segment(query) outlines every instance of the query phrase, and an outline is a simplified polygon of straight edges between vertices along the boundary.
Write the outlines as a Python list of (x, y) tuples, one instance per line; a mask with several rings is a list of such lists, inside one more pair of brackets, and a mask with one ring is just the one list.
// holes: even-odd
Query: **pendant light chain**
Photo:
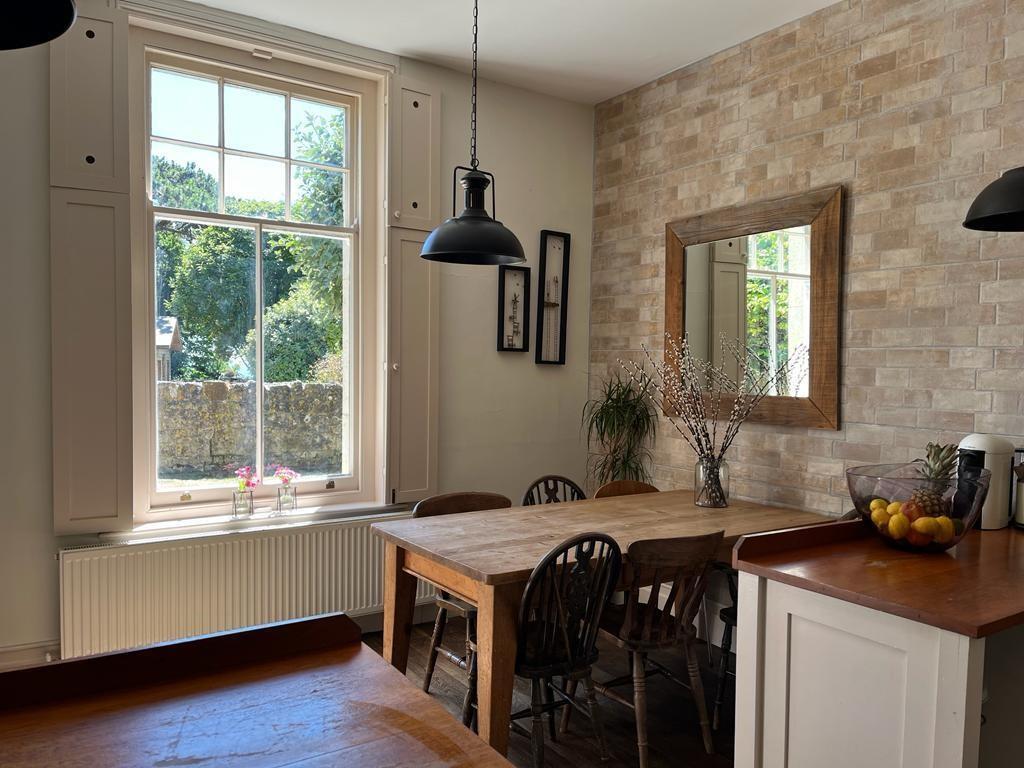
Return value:
[(475, 171), (479, 164), (477, 157), (477, 63), (478, 41), (478, 1), (474, 0), (473, 19), (472, 67), (471, 112), (471, 144), (470, 148), (471, 160), (471, 166)]

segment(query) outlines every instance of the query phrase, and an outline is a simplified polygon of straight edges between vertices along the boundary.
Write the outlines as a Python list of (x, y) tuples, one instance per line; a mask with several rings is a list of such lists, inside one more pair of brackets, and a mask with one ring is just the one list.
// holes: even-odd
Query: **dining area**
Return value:
[[(373, 532), (384, 541), (384, 625), (380, 641), (383, 658), (400, 671), (417, 670), (415, 677), (428, 692), (439, 663), (452, 669), (441, 689), (455, 714), (498, 752), (522, 756), (523, 765), (544, 766), (546, 750), (559, 752), (558, 739), (588, 738), (588, 752), (613, 765), (666, 766), (664, 745), (649, 744), (648, 719), (656, 723), (661, 713), (648, 711), (648, 702), (673, 702), (672, 711), (694, 711), (693, 722), (674, 722), (673, 729), (693, 733), (694, 760), (714, 761), (716, 729), (733, 715), (721, 711), (733, 673), (730, 646), (736, 626), (735, 576), (730, 566), (732, 546), (744, 535), (830, 522), (824, 515), (736, 500), (724, 509), (698, 506), (692, 490), (664, 491), (640, 481), (613, 481), (599, 488), (589, 500), (581, 487), (568, 478), (547, 475), (529, 486), (519, 507), (502, 495), (482, 492), (444, 494), (418, 502), (411, 519), (374, 524)], [(434, 586), (437, 611), (433, 625), (413, 626), (417, 579)], [(721, 580), (726, 603), (709, 623), (706, 594), (709, 578)]]

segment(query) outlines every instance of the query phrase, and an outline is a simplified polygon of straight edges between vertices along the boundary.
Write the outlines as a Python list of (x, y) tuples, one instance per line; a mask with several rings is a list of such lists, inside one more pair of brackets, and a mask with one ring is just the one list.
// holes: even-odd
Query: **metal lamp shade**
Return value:
[(974, 230), (1004, 232), (1024, 232), (1024, 166), (1006, 172), (998, 179), (985, 187), (970, 206), (963, 227)]
[(14, 7), (7, 8), (8, 20), (0, 29), (0, 50), (11, 50), (29, 47), (48, 42), (58, 37), (68, 30), (75, 21), (76, 11), (74, 0), (31, 0), (10, 4)]
[(473, 169), (460, 180), (465, 192), (465, 210), (457, 217), (449, 218), (430, 233), (423, 245), (420, 256), (427, 260), (459, 264), (482, 265), (506, 265), (525, 261), (525, 254), (517, 237), (503, 225), (489, 215), (484, 205), (486, 188), (491, 184), (490, 174)]

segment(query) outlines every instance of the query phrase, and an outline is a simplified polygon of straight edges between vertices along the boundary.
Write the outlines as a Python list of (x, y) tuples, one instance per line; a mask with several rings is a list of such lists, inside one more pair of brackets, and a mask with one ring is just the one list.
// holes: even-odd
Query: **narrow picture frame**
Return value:
[(531, 285), (531, 268), (522, 266), (499, 265), (498, 276), (497, 352), (528, 352), (530, 343)]
[(538, 294), (538, 310), (536, 326), (535, 363), (540, 364), (564, 365), (566, 357), (566, 341), (571, 237), (569, 233), (550, 230), (541, 230), (540, 237)]

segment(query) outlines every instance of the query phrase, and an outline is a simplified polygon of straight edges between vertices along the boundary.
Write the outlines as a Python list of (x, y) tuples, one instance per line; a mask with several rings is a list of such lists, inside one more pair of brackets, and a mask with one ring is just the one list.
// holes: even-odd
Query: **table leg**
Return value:
[(507, 753), (512, 700), (517, 636), (517, 615), (524, 584), (509, 584), (496, 586), (482, 585), (479, 592), (477, 627), (478, 663), (478, 728), (480, 737), (501, 754)]
[(407, 664), (414, 614), (417, 579), (403, 570), (405, 550), (390, 542), (385, 542), (384, 587), (383, 658), (404, 674)]

